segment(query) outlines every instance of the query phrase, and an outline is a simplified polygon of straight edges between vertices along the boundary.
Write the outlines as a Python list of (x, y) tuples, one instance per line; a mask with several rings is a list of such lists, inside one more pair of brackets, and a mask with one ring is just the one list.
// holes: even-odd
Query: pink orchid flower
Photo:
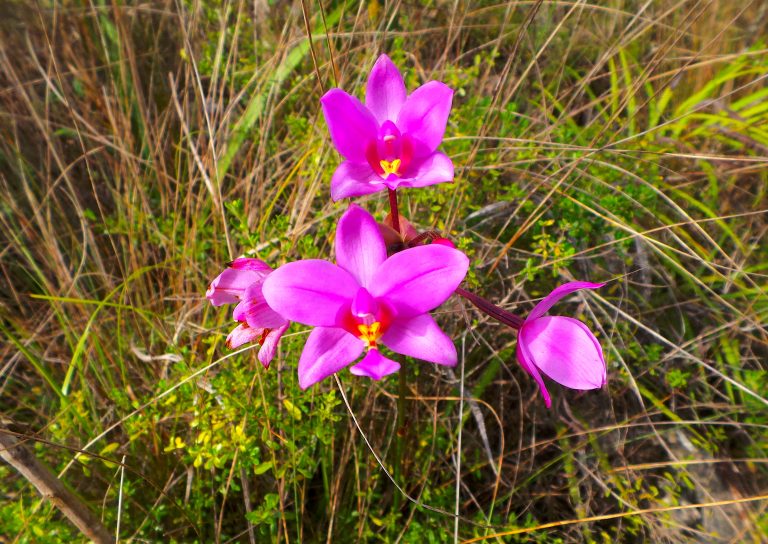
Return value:
[(407, 249), (387, 257), (384, 239), (374, 218), (359, 206), (351, 205), (339, 222), (336, 235), (336, 264), (321, 260), (305, 260), (284, 264), (264, 280), (263, 292), (267, 303), (279, 313), (294, 321), (315, 327), (309, 335), (298, 364), (299, 385), (304, 389), (337, 372), (354, 361), (365, 351), (365, 357), (350, 369), (353, 374), (378, 379), (397, 371), (401, 365), (379, 353), (382, 344), (394, 352), (443, 365), (454, 366), (458, 360), (455, 345), (428, 313), (448, 299), (467, 274), (469, 260), (462, 252), (438, 244)]
[(597, 289), (605, 284), (575, 281), (559, 286), (537, 304), (525, 320), (519, 330), (516, 355), (520, 365), (537, 381), (547, 407), (551, 407), (551, 399), (541, 375), (541, 372), (565, 387), (578, 390), (588, 390), (600, 388), (606, 383), (606, 366), (600, 343), (586, 325), (571, 317), (544, 315), (553, 305), (566, 295), (581, 289)]
[(399, 187), (421, 187), (453, 180), (454, 168), (451, 160), (437, 149), (442, 141), (451, 107), (453, 92), (445, 83), (434, 81), (427, 82), (408, 96), (401, 73), (386, 55), (380, 55), (368, 78), (364, 105), (356, 98), (337, 88), (329, 90), (321, 99), (322, 108), (334, 146), (345, 159), (336, 170), (331, 181), (331, 193), (334, 201), (344, 198), (369, 194), (387, 188), (394, 190)]
[(214, 306), (232, 303), (238, 303), (233, 312), (233, 318), (240, 323), (228, 336), (226, 342), (228, 348), (233, 349), (249, 342), (256, 342), (261, 346), (257, 357), (264, 367), (267, 369), (276, 352), (279, 340), (291, 323), (267, 305), (262, 292), (262, 286), (264, 281), (272, 271), (271, 267), (259, 259), (247, 258), (238, 258), (231, 262), (228, 267), (213, 281), (207, 291), (206, 296)]

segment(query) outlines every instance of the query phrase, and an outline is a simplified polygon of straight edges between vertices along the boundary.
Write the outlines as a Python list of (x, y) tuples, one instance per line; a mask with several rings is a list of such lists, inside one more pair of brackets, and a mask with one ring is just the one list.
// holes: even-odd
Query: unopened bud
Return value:
[(456, 245), (450, 240), (446, 238), (439, 237), (432, 240), (432, 244), (437, 244), (449, 247), (455, 249), (456, 249)]

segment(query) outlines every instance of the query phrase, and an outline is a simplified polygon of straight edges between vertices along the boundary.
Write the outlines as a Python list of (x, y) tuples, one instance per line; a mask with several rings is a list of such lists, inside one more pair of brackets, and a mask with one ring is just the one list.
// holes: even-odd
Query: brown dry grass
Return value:
[[(267, 534), (274, 541), (426, 540), (429, 526), (440, 542), (525, 530), (541, 541), (759, 542), (765, 528), (765, 467), (766, 272), (768, 115), (758, 112), (732, 107), (765, 87), (767, 9), (763, 2), (488, 2), (361, 3), (255, 2), (119, 4), (61, 2), (0, 5), (0, 224), (0, 268), (5, 286), (0, 297), (0, 409), (43, 445), (39, 450), (113, 527), (118, 493), (117, 469), (91, 462), (89, 479), (72, 463), (76, 451), (103, 452), (113, 462), (126, 455), (126, 474), (134, 489), (125, 496), (122, 538), (218, 541), (264, 537), (243, 518), (273, 492), (281, 515)], [(440, 211), (425, 210), (426, 198), (415, 196), (403, 204), (417, 223), (470, 238), (481, 291), (523, 310), (547, 289), (527, 280), (523, 268), (528, 257), (544, 268), (564, 263), (556, 278), (614, 279), (606, 290), (566, 307), (594, 324), (610, 360), (608, 390), (581, 396), (557, 389), (553, 411), (543, 410), (531, 380), (512, 363), (513, 336), (453, 301), (439, 317), (467, 352), (463, 367), (453, 375), (428, 368), (411, 371), (408, 395), (409, 442), (414, 451), (396, 482), (427, 511), (401, 499), (359, 432), (390, 468), (397, 380), (371, 384), (340, 377), (359, 428), (339, 404), (329, 444), (286, 452), (284, 444), (320, 423), (305, 412), (302, 422), (285, 428), (285, 399), (296, 401), (292, 376), (301, 342), (288, 345), (270, 373), (255, 367), (233, 424), (242, 420), (271, 461), (294, 468), (296, 456), (316, 457), (318, 465), (305, 479), (293, 473), (255, 475), (245, 452), (206, 472), (180, 452), (163, 452), (174, 436), (195, 442), (193, 401), (218, 406), (212, 384), (230, 363), (248, 367), (252, 356), (219, 359), (226, 315), (208, 307), (200, 294), (225, 261), (249, 249), (276, 263), (300, 256), (305, 237), (320, 254), (330, 256), (332, 225), (344, 206), (329, 203), (328, 178), (337, 160), (319, 112), (318, 98), (331, 85), (358, 90), (378, 51), (398, 52), (412, 80), (443, 79), (461, 87), (446, 146), (456, 145), (457, 183), (440, 191)], [(597, 232), (575, 240), (574, 256), (536, 255), (531, 236), (568, 201)], [(34, 527), (55, 527), (57, 519), (15, 478), (4, 491), (0, 521), (25, 516), (7, 541), (35, 541)], [(674, 90), (669, 111), (652, 125), (653, 110), (667, 88)], [(703, 92), (727, 67), (740, 62), (742, 72)], [(689, 373), (686, 385), (672, 385), (666, 377), (674, 369)], [(242, 200), (244, 224), (234, 220), (226, 204)], [(484, 97), (478, 120), (460, 107)], [(630, 212), (618, 210), (605, 193), (631, 201)], [(383, 198), (365, 199), (370, 210), (383, 211)], [(654, 206), (639, 201), (638, 186), (654, 197)], [(323, 402), (316, 392), (308, 399), (310, 414)], [(312, 48), (301, 50), (308, 29), (316, 35)], [(455, 534), (453, 488), (458, 487)]]

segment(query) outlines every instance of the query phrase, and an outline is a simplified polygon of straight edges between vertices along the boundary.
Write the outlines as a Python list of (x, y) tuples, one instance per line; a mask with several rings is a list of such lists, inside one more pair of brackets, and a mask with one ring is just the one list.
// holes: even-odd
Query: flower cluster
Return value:
[(607, 372), (599, 342), (583, 323), (570, 317), (545, 315), (556, 302), (579, 289), (597, 289), (603, 284), (572, 282), (557, 287), (523, 319), (460, 287), (469, 269), (469, 259), (449, 240), (433, 232), (420, 233), (398, 212), (397, 190), (453, 181), (454, 168), (450, 158), (439, 150), (451, 108), (453, 92), (445, 83), (430, 81), (408, 94), (401, 73), (385, 54), (373, 66), (367, 83), (364, 102), (338, 88), (328, 91), (320, 101), (333, 144), (344, 159), (331, 177), (331, 196), (334, 200), (388, 191), (391, 213), (382, 224), (361, 207), (352, 203), (336, 225), (335, 262), (313, 259), (290, 262), (273, 271), (269, 265), (255, 258), (236, 258), (211, 284), (206, 296), (216, 306), (236, 302), (233, 315), (238, 324), (227, 338), (227, 346), (233, 349), (251, 341), (261, 345), (258, 356), (265, 369), (275, 355), (279, 340), (292, 321), (313, 327), (298, 362), (299, 385), (305, 389), (350, 365), (350, 373), (378, 380), (399, 370), (400, 363), (388, 357), (381, 349), (448, 367), (457, 364), (457, 348), (429, 313), (458, 293), (482, 311), (518, 331), (517, 360), (538, 384), (547, 406), (552, 404), (542, 374), (571, 389), (588, 390), (604, 386)]

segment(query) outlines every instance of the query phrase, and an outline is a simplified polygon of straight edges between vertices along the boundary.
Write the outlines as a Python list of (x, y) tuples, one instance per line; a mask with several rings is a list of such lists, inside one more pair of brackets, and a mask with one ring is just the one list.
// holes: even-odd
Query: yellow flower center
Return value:
[(380, 337), (382, 333), (381, 330), (381, 323), (377, 321), (369, 325), (361, 324), (357, 327), (360, 334), (359, 337), (364, 343), (367, 349), (377, 349), (377, 341)]
[(391, 161), (381, 160), (380, 165), (385, 175), (394, 174), (399, 177), (400, 175), (399, 171), (401, 164), (401, 159), (395, 159)]

